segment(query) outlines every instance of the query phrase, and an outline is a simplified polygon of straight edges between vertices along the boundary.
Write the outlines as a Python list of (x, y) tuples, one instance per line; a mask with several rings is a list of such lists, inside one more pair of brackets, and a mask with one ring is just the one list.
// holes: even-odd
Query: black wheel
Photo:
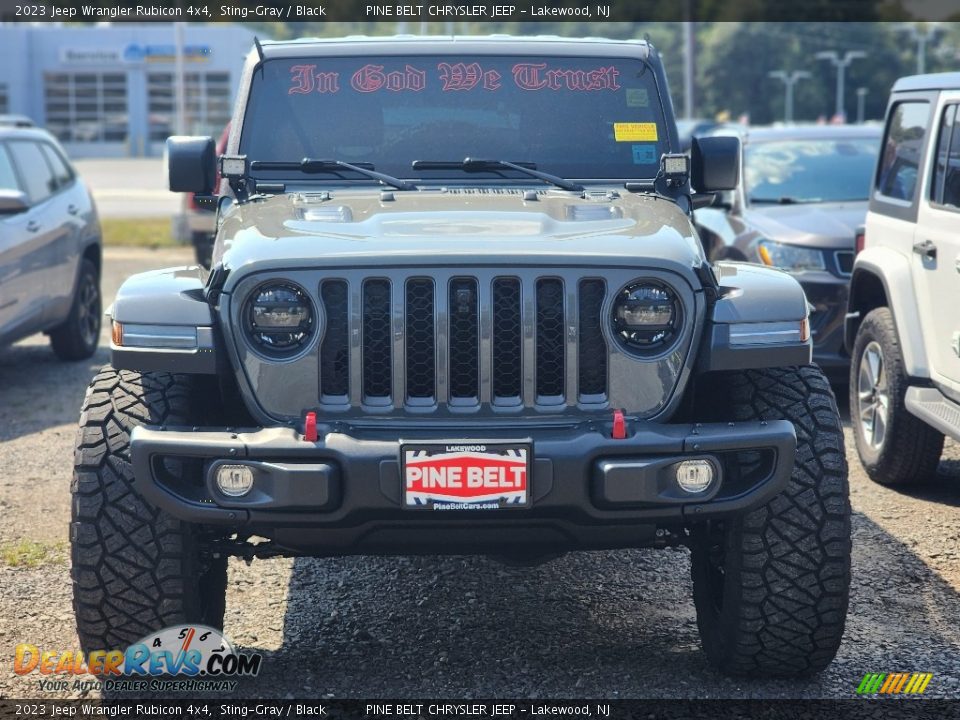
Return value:
[[(228, 566), (224, 557), (213, 558), (205, 552), (205, 540), (199, 528), (185, 524), (147, 503), (133, 488), (129, 451), (129, 433), (139, 424), (193, 425), (200, 419), (195, 406), (197, 393), (189, 377), (164, 373), (119, 372), (107, 367), (96, 376), (87, 391), (80, 419), (72, 493), (71, 551), (74, 604), (80, 641), (84, 650), (124, 647), (153, 631), (180, 623), (201, 623), (222, 629)], [(178, 469), (189, 473), (190, 466)]]
[(888, 308), (882, 307), (870, 312), (862, 321), (853, 348), (849, 386), (851, 422), (856, 446), (861, 462), (871, 479), (883, 485), (902, 486), (924, 482), (935, 476), (944, 445), (944, 435), (910, 413), (905, 406), (905, 396), (908, 386), (908, 379), (903, 368), (903, 360), (892, 314)]
[(86, 359), (92, 356), (98, 345), (101, 327), (102, 305), (99, 277), (96, 266), (89, 259), (83, 259), (81, 263), (79, 279), (69, 315), (63, 323), (50, 331), (51, 346), (55, 354), (62, 360), (73, 361)]
[(831, 388), (817, 366), (728, 372), (713, 385), (717, 389), (709, 404), (731, 421), (787, 419), (795, 425), (798, 444), (789, 486), (764, 506), (738, 518), (696, 527), (692, 536), (692, 569), (695, 603), (702, 645), (709, 659), (723, 672), (740, 675), (791, 676), (819, 672), (834, 659), (844, 630), (850, 583), (850, 509), (842, 427)]
[(212, 261), (212, 257), (215, 237), (209, 233), (194, 233), (192, 239), (195, 251), (195, 256), (197, 263), (206, 269), (210, 269)]

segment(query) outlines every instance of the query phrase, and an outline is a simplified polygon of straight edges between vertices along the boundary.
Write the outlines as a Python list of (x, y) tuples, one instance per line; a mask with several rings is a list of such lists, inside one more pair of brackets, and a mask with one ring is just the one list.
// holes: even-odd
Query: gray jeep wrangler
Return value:
[[(478, 553), (524, 562), (539, 562), (568, 550), (689, 546), (695, 602), (704, 650), (717, 667), (732, 673), (786, 675), (819, 671), (835, 656), (843, 633), (850, 577), (850, 514), (843, 437), (834, 397), (820, 370), (811, 364), (806, 300), (798, 282), (782, 271), (744, 264), (708, 264), (691, 221), (691, 209), (738, 182), (738, 139), (704, 138), (683, 156), (661, 61), (646, 42), (402, 38), (258, 43), (247, 60), (226, 153), (215, 159), (212, 138), (168, 140), (169, 189), (207, 194), (218, 215), (212, 270), (178, 268), (130, 277), (112, 307), (112, 362), (93, 380), (82, 410), (73, 494), (72, 555), (76, 615), (83, 648), (113, 648), (167, 625), (188, 622), (223, 625), (228, 556)], [(222, 186), (212, 187), (218, 161)]]

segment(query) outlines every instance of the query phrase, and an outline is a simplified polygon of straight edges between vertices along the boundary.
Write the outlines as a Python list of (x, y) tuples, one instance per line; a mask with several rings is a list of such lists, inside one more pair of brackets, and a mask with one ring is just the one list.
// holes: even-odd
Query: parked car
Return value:
[(870, 477), (881, 484), (906, 485), (925, 481), (935, 476), (946, 435), (960, 441), (960, 215), (960, 72), (902, 78), (895, 83), (889, 101), (882, 153), (874, 177), (862, 246), (854, 264), (845, 333), (852, 360), (850, 379), (850, 410), (858, 455)]
[(33, 121), (28, 117), (23, 115), (7, 114), (0, 114), (0, 127), (33, 127), (34, 125)]
[(801, 284), (812, 307), (810, 319), (814, 345), (814, 359), (834, 382), (847, 382), (850, 361), (843, 342), (843, 320), (847, 304), (847, 289), (853, 262), (856, 230), (865, 220), (871, 176), (879, 153), (880, 126), (808, 126), (753, 128), (740, 134), (743, 142), (743, 174), (740, 186), (722, 200), (726, 206), (697, 209), (695, 216), (711, 258), (749, 261), (784, 269), (794, 275)]
[[(173, 236), (180, 243), (193, 245), (197, 263), (206, 269), (210, 268), (215, 235), (216, 209), (213, 204), (201, 204), (197, 201), (195, 193), (182, 193), (181, 212), (173, 218)], [(230, 128), (229, 122), (221, 134), (216, 146), (217, 157), (225, 151)], [(219, 170), (215, 168), (216, 178), (215, 188), (219, 183)]]
[(63, 360), (78, 360), (90, 357), (98, 345), (102, 315), (100, 285), (101, 255), (101, 229), (91, 194), (68, 160), (62, 148), (50, 134), (40, 128), (0, 127), (0, 345), (9, 344), (34, 333), (43, 332), (49, 335), (53, 351)]
[[(223, 626), (227, 556), (480, 553), (532, 564), (571, 550), (687, 545), (692, 549), (693, 597), (705, 655), (725, 672), (750, 675), (789, 675), (819, 671), (832, 660), (842, 637), (850, 580), (850, 514), (842, 428), (830, 386), (811, 360), (806, 299), (794, 277), (767, 267), (707, 262), (691, 219), (691, 182), (704, 193), (736, 187), (740, 154), (738, 138), (694, 139), (690, 157), (680, 152), (663, 65), (646, 41), (434, 37), (262, 43), (247, 59), (230, 141), (220, 160), (225, 181), (211, 272), (180, 268), (133, 276), (122, 285), (113, 308), (111, 362), (93, 381), (81, 415), (71, 531), (75, 606), (82, 648), (120, 647), (161, 626), (195, 622)], [(214, 138), (175, 137), (168, 140), (169, 188), (176, 192), (212, 193)]]

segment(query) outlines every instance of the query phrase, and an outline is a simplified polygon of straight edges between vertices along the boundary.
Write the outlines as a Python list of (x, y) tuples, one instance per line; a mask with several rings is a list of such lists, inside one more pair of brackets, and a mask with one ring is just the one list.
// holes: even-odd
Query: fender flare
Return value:
[(868, 312), (878, 306), (857, 302), (858, 290), (867, 278), (878, 280), (883, 286), (887, 306), (892, 313), (903, 358), (905, 371), (910, 377), (929, 378), (930, 372), (911, 269), (910, 259), (887, 247), (872, 247), (864, 250), (857, 256), (849, 293), (849, 305), (845, 325), (845, 342), (851, 351), (860, 322)]

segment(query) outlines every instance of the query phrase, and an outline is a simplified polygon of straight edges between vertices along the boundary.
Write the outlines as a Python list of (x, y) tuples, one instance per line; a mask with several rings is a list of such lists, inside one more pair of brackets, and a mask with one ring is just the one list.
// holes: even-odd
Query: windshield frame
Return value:
[[(664, 99), (665, 78), (662, 66), (653, 49), (641, 44), (611, 43), (594, 43), (579, 41), (550, 43), (464, 42), (453, 45), (448, 43), (405, 43), (402, 48), (389, 42), (351, 43), (350, 52), (346, 52), (343, 45), (322, 48), (325, 52), (319, 52), (317, 46), (306, 45), (301, 52), (290, 52), (292, 45), (281, 56), (270, 53), (262, 60), (248, 61), (237, 102), (236, 117), (228, 143), (228, 153), (239, 154), (242, 139), (247, 131), (254, 95), (255, 76), (262, 73), (264, 64), (274, 61), (314, 61), (329, 59), (367, 63), (393, 58), (413, 61), (420, 58), (436, 61), (446, 58), (482, 57), (501, 58), (522, 58), (538, 62), (552, 59), (636, 62), (644, 65), (649, 73), (651, 111), (655, 113), (664, 134), (660, 142), (664, 152), (675, 152), (678, 145), (676, 123), (669, 98)], [(423, 186), (474, 186), (481, 185), (542, 187), (544, 182), (507, 168), (465, 172), (457, 170), (433, 171), (417, 173), (411, 167), (402, 172), (389, 172), (393, 176)], [(309, 176), (294, 172), (284, 175), (272, 172), (268, 175), (250, 173), (253, 182), (276, 183), (304, 187), (380, 187), (377, 182), (366, 178), (348, 177), (332, 173), (328, 176), (313, 174)], [(656, 176), (645, 172), (619, 176), (599, 176), (561, 175), (564, 179), (583, 184), (599, 185), (650, 184)], [(535, 162), (541, 172), (560, 174), (546, 162), (537, 162), (537, 158), (512, 158), (501, 158), (519, 162)], [(378, 166), (376, 156), (353, 163), (372, 162), (378, 171), (388, 172)], [(275, 159), (250, 156), (249, 161)], [(363, 51), (353, 48), (357, 44), (365, 46)], [(543, 44), (542, 53), (534, 46)]]

